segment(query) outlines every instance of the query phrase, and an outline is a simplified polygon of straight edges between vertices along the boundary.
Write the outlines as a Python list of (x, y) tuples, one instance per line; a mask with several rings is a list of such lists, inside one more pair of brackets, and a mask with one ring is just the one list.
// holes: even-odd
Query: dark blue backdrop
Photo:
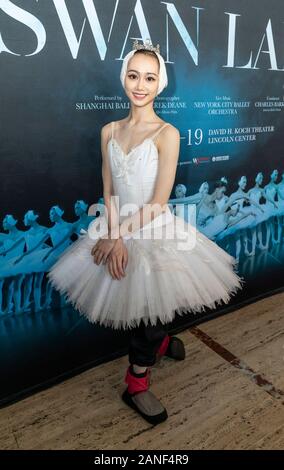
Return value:
[[(156, 112), (163, 119), (179, 128), (182, 140), (176, 180), (171, 199), (190, 202), (214, 191), (214, 182), (222, 177), (229, 182), (222, 202), (233, 202), (236, 191), (246, 195), (230, 216), (221, 213), (219, 218), (199, 219), (199, 228), (239, 259), (239, 270), (246, 280), (246, 288), (235, 297), (228, 308), (176, 320), (171, 327), (176, 331), (283, 288), (284, 167), (282, 162), (283, 144), (283, 122), (284, 12), (281, 0), (244, 1), (208, 0), (163, 2), (156, 0), (97, 0), (0, 0), (0, 141), (1, 173), (0, 200), (2, 225), (0, 235), (0, 371), (1, 375), (0, 402), (4, 404), (78, 371), (126, 352), (127, 334), (91, 325), (52, 290), (46, 279), (46, 270), (90, 221), (87, 210), (102, 197), (100, 130), (105, 123), (125, 117), (130, 107), (119, 80), (122, 59), (131, 48), (134, 39), (145, 40), (150, 37), (154, 45), (159, 43), (167, 66), (169, 85), (155, 101)], [(255, 188), (255, 177), (262, 172), (262, 181)], [(256, 197), (261, 208), (252, 204)], [(229, 224), (223, 226), (223, 215)]]

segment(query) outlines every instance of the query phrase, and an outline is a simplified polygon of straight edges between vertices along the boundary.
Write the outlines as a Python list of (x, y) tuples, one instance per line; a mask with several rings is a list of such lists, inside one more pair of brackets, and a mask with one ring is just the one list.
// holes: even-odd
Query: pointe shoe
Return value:
[(157, 353), (157, 360), (160, 360), (162, 356), (166, 356), (172, 358), (176, 360), (184, 360), (185, 358), (185, 350), (183, 341), (177, 337), (167, 335), (164, 339)]
[(150, 382), (150, 371), (148, 367), (145, 372), (141, 374), (136, 374), (133, 370), (132, 365), (130, 365), (127, 370), (125, 381), (128, 385), (127, 389), (122, 393), (122, 400), (139, 414), (148, 422), (153, 425), (156, 425), (166, 420), (168, 417), (167, 411), (154, 394), (149, 390)]

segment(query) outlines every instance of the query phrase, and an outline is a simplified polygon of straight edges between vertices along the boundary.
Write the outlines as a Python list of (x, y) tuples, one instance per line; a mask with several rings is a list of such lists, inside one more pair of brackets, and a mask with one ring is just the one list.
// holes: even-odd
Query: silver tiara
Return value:
[(147, 38), (145, 43), (139, 44), (137, 38), (133, 43), (133, 48), (131, 48), (137, 50), (144, 49), (149, 50), (160, 54), (160, 46), (158, 43), (156, 47), (152, 44), (149, 38)]

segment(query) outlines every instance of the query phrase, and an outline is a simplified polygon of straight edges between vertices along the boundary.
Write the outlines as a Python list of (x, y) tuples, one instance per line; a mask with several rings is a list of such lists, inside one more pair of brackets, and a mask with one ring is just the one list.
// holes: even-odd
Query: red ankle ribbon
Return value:
[(163, 356), (165, 353), (168, 347), (170, 340), (170, 338), (168, 334), (164, 339), (162, 343), (159, 348), (158, 353), (159, 356)]
[(149, 379), (150, 371), (148, 368), (145, 375), (145, 377), (141, 377), (141, 378), (133, 376), (130, 371), (130, 366), (129, 366), (125, 377), (125, 381), (128, 385), (128, 393), (133, 394), (148, 390), (149, 386)]

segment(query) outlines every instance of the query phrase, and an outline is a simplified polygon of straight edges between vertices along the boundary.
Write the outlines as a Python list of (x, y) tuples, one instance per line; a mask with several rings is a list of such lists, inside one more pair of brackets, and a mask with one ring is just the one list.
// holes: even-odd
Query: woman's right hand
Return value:
[(113, 248), (108, 256), (107, 261), (109, 272), (111, 276), (115, 279), (119, 280), (126, 275), (125, 271), (128, 261), (128, 251), (124, 243), (122, 238), (119, 238), (116, 242)]

